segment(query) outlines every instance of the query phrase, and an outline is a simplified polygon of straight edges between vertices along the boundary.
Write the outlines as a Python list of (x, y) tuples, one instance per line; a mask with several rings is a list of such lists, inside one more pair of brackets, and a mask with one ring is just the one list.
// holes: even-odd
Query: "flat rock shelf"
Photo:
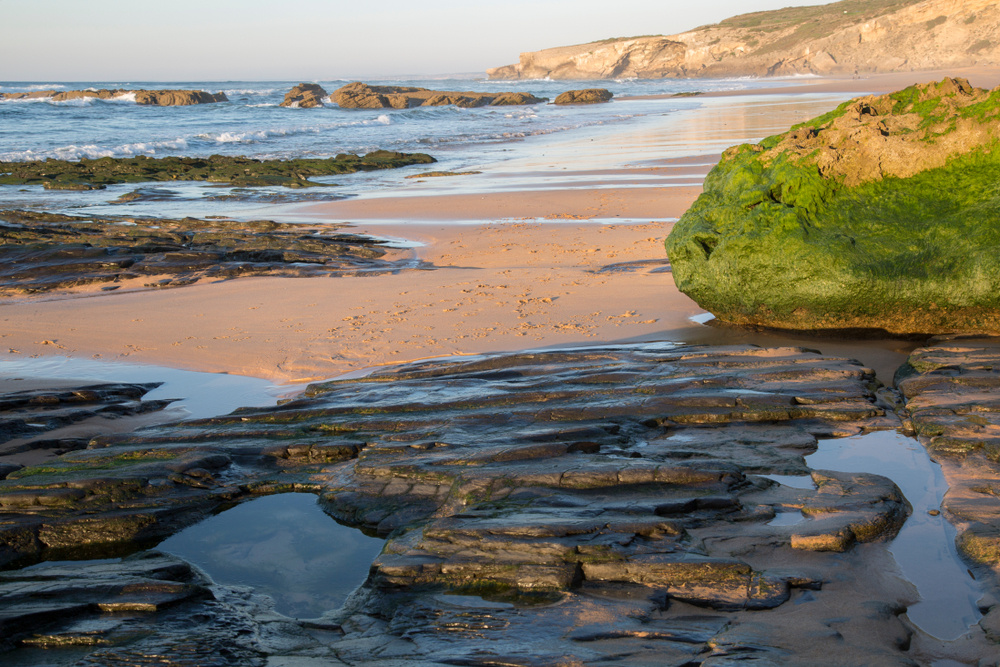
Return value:
[[(956, 649), (921, 632), (904, 614), (921, 596), (900, 576), (888, 546), (910, 514), (910, 504), (892, 481), (876, 474), (812, 470), (806, 462), (819, 440), (900, 428), (902, 401), (860, 363), (799, 348), (713, 347), (657, 343), (485, 356), (380, 369), (363, 378), (314, 384), (300, 397), (275, 406), (104, 437), (48, 463), (11, 472), (0, 484), (0, 561), (10, 568), (65, 558), (115, 558), (98, 564), (66, 564), (42, 581), (22, 570), (0, 575), (0, 633), (12, 658), (39, 646), (80, 645), (81, 627), (92, 628), (80, 665), (147, 661), (166, 655), (175, 664), (295, 664), (560, 665), (565, 664), (718, 665), (740, 659), (765, 664), (928, 664), (936, 659), (996, 653), (996, 602), (980, 602), (985, 616)], [(318, 620), (300, 621), (274, 614), (271, 606), (247, 589), (214, 584), (179, 560), (143, 550), (213, 513), (254, 497), (291, 491), (314, 493), (324, 511), (345, 525), (386, 539), (362, 587)], [(139, 579), (155, 579), (164, 599), (107, 620), (99, 611), (118, 594), (101, 579), (116, 568)], [(764, 475), (812, 476), (805, 489), (779, 484)], [(990, 564), (975, 567), (985, 580)]]

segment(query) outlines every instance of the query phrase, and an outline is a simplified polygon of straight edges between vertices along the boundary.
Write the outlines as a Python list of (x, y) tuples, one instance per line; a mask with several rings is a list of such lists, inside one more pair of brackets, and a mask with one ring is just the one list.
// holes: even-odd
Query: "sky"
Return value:
[(0, 0), (0, 81), (122, 81), (332, 80), (481, 72), (488, 68), (517, 62), (519, 53), (616, 37), (678, 33), (738, 14), (789, 6), (826, 4), (813, 0), (331, 0)]

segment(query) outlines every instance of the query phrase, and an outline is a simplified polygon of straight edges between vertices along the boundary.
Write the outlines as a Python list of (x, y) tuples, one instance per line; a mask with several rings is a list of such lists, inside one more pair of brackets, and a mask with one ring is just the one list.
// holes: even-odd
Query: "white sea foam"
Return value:
[(268, 95), (279, 91), (275, 88), (258, 89), (246, 88), (237, 88), (235, 89), (224, 89), (223, 91), (227, 96), (248, 95)]
[(161, 150), (174, 151), (187, 149), (188, 143), (185, 139), (180, 138), (172, 140), (128, 143), (110, 147), (95, 144), (73, 145), (63, 146), (48, 150), (37, 151), (33, 150), (15, 151), (0, 154), (0, 161), (10, 162), (27, 161), (37, 161), (49, 158), (64, 160), (78, 160), (82, 158), (96, 159), (103, 157), (133, 157), (137, 155), (145, 155), (152, 156)]
[(64, 89), (66, 86), (62, 84), (26, 84), (22, 85), (7, 86), (0, 86), (0, 90), (21, 91), (55, 90)]

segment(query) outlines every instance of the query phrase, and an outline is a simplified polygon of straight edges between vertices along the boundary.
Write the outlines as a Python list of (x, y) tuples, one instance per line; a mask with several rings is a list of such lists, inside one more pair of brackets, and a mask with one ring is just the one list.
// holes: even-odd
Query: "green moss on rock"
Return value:
[(704, 192), (677, 224), (666, 243), (677, 287), (725, 322), (791, 329), (881, 329), (898, 334), (960, 332), (1000, 333), (1000, 192), (995, 185), (1000, 162), (1000, 137), (995, 132), (1000, 111), (1000, 91), (975, 90), (963, 80), (947, 79), (941, 83), (917, 86), (889, 95), (854, 100), (783, 135), (728, 150), (706, 180)]
[(85, 159), (75, 162), (51, 159), (33, 162), (0, 162), (0, 185), (40, 184), (49, 189), (99, 189), (111, 184), (165, 181), (202, 181), (224, 183), (239, 187), (282, 186), (294, 188), (330, 185), (309, 180), (314, 177), (337, 175), (422, 164), (435, 163), (435, 158), (421, 153), (410, 154), (379, 150), (364, 155), (342, 154), (326, 159), (262, 160), (250, 158), (214, 155), (207, 158), (187, 157), (150, 158), (146, 157)]

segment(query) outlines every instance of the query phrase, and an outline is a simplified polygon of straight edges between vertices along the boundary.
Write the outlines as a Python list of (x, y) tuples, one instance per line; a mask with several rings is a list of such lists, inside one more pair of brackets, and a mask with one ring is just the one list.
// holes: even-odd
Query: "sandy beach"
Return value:
[[(789, 119), (813, 117), (817, 109), (833, 107), (831, 93), (880, 92), (914, 81), (938, 79), (942, 72), (874, 75), (865, 79), (807, 80), (794, 86), (745, 92), (746, 104), (737, 95), (713, 101), (636, 137), (609, 135), (595, 144), (556, 143), (537, 156), (494, 173), (413, 183), (389, 196), (365, 196), (299, 207), (297, 214), (306, 219), (352, 223), (356, 232), (406, 239), (421, 245), (393, 251), (392, 257), (416, 256), (427, 269), (365, 277), (291, 279), (257, 278), (212, 282), (159, 291), (124, 288), (110, 294), (93, 289), (5, 301), (0, 307), (0, 345), (7, 359), (52, 355), (164, 365), (177, 368), (253, 376), (286, 383), (316, 380), (377, 366), (441, 356), (637, 340), (712, 341), (753, 338), (754, 334), (723, 332), (691, 320), (705, 312), (674, 287), (662, 243), (673, 223), (700, 194), (700, 182), (717, 155), (706, 136), (734, 143), (788, 127)], [(1000, 82), (1000, 72), (980, 70), (963, 73), (980, 86)], [(642, 152), (633, 147), (643, 138), (648, 139)], [(593, 168), (601, 160), (608, 160), (607, 168)], [(687, 147), (692, 156), (677, 155)]]

